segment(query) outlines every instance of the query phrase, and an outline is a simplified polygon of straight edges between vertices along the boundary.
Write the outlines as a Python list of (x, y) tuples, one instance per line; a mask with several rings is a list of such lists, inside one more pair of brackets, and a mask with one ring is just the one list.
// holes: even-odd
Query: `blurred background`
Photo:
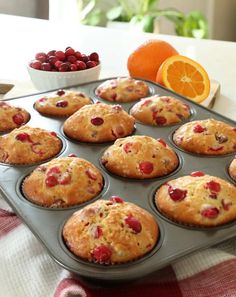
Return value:
[(0, 13), (37, 18), (46, 19), (55, 22), (80, 23), (88, 25), (108, 27), (115, 27), (119, 29), (132, 30), (140, 30), (147, 32), (184, 36), (198, 38), (204, 38), (231, 41), (236, 41), (236, 0), (139, 0), (129, 0), (125, 1), (111, 0), (84, 0), (7, 0), (0, 0)]

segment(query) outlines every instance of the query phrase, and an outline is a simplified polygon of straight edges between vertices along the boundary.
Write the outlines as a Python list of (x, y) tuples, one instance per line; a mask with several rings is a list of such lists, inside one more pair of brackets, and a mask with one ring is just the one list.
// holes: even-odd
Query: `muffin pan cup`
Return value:
[[(175, 150), (180, 160), (179, 167), (169, 175), (148, 180), (137, 180), (119, 177), (109, 173), (100, 162), (100, 158), (105, 149), (113, 143), (95, 144), (84, 143), (71, 140), (63, 134), (63, 128), (64, 118), (46, 117), (38, 113), (33, 106), (35, 101), (43, 94), (48, 94), (52, 91), (6, 100), (27, 110), (31, 115), (30, 121), (26, 124), (32, 127), (41, 127), (51, 131), (55, 131), (64, 142), (64, 146), (58, 157), (65, 157), (72, 153), (91, 162), (101, 171), (105, 181), (105, 186), (101, 194), (92, 200), (77, 206), (59, 209), (42, 207), (34, 204), (26, 199), (21, 192), (21, 184), (25, 176), (35, 169), (37, 165), (27, 166), (0, 164), (0, 193), (45, 247), (52, 258), (64, 268), (87, 279), (111, 282), (117, 282), (138, 279), (163, 267), (170, 264), (179, 258), (192, 252), (219, 243), (236, 235), (236, 221), (218, 227), (206, 228), (195, 228), (181, 225), (173, 222), (159, 213), (154, 203), (154, 195), (157, 188), (167, 181), (182, 176), (187, 175), (193, 171), (203, 171), (207, 174), (220, 177), (235, 185), (235, 181), (231, 179), (228, 173), (228, 167), (235, 154), (220, 156), (211, 156), (195, 155), (184, 151), (176, 146), (172, 139), (173, 132), (182, 124), (160, 127), (146, 125), (136, 122), (135, 135), (146, 135), (156, 138), (163, 138), (171, 148)], [(113, 195), (121, 196), (126, 201), (132, 202), (147, 210), (153, 215), (160, 227), (160, 238), (152, 251), (143, 257), (135, 261), (124, 264), (110, 265), (103, 265), (88, 262), (77, 257), (68, 250), (62, 238), (62, 229), (67, 219), (77, 210), (98, 199), (108, 199)], [(189, 105), (192, 111), (189, 119), (183, 123), (199, 119), (215, 118), (236, 127), (236, 122), (199, 105), (156, 84), (146, 81), (150, 88), (150, 95), (171, 96), (181, 100)], [(97, 86), (107, 79), (103, 79), (85, 84), (75, 86), (66, 89), (82, 91), (92, 98), (94, 102), (98, 100), (108, 104), (113, 104), (98, 98), (94, 92)], [(120, 104), (128, 112), (137, 101), (129, 103), (113, 103)]]

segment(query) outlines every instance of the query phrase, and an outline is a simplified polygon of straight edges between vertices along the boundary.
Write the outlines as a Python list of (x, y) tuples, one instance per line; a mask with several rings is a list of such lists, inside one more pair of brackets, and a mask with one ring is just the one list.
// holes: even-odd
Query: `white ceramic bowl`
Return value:
[(100, 62), (98, 65), (92, 68), (87, 69), (78, 71), (62, 72), (53, 72), (49, 71), (37, 70), (33, 68), (28, 65), (27, 69), (35, 88), (41, 91), (44, 91), (56, 89), (63, 88), (84, 83), (85, 83), (99, 79), (101, 68)]

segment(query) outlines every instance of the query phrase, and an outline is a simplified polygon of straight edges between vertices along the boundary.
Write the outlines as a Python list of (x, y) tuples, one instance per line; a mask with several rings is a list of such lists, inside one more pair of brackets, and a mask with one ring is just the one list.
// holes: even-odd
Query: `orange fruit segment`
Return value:
[(127, 68), (131, 77), (140, 78), (150, 80), (155, 82), (157, 72), (159, 68), (163, 62), (165, 60), (169, 57), (178, 54), (177, 50), (167, 42), (161, 40), (155, 39), (150, 39), (142, 44), (129, 55), (127, 62)]
[(206, 99), (210, 92), (210, 82), (209, 77), (206, 71), (200, 64), (193, 60), (187, 57), (180, 55), (175, 55), (166, 59), (162, 64), (157, 73), (156, 78), (156, 82), (175, 92), (188, 98), (189, 99), (199, 103)]

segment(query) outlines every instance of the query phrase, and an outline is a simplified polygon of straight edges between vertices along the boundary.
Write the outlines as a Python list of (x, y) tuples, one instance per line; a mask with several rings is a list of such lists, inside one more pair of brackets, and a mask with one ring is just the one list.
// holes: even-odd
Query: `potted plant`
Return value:
[(191, 11), (188, 15), (173, 8), (163, 9), (156, 9), (160, 0), (116, 0), (116, 1), (112, 8), (105, 11), (101, 9), (102, 0), (82, 1), (77, 0), (80, 4), (81, 18), (81, 22), (88, 25), (100, 25), (105, 22), (111, 27), (111, 22), (119, 23), (120, 26), (132, 28), (136, 27), (145, 32), (155, 32), (156, 21), (163, 16), (173, 23), (175, 27), (176, 35), (199, 38), (206, 38), (208, 33), (208, 27), (207, 22), (203, 14), (199, 11)]

